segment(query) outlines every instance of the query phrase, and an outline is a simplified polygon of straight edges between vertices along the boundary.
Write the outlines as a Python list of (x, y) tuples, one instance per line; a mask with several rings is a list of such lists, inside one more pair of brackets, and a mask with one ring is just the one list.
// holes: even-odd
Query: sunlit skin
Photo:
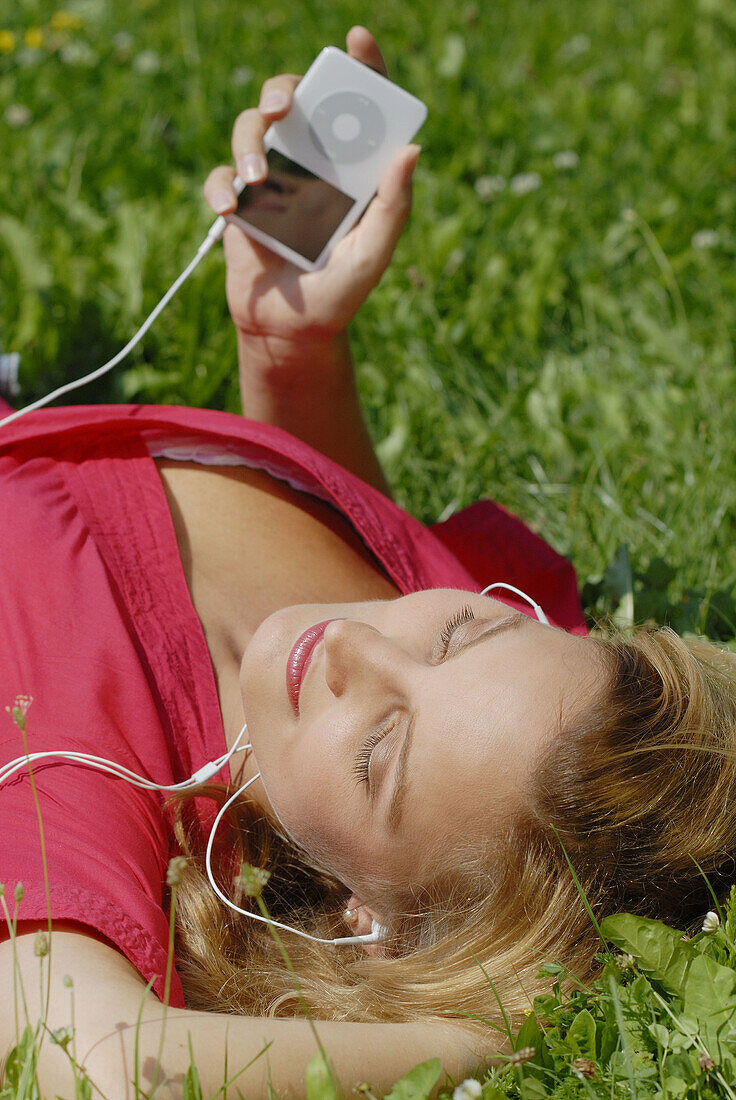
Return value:
[[(263, 780), (252, 789), (266, 810), (274, 813), (297, 842), (324, 863), (363, 903), (378, 913), (390, 903), (391, 886), (426, 883), (438, 863), (438, 853), (461, 851), (470, 837), (498, 833), (526, 796), (535, 761), (543, 747), (593, 701), (607, 679), (594, 642), (545, 625), (492, 598), (440, 588), (386, 601), (288, 607), (269, 617), (256, 632), (244, 654), (239, 681), (255, 759), (249, 763), (250, 775), (259, 769)], [(284, 668), (293, 644), (304, 630), (325, 619), (332, 619), (314, 653), (302, 682), (298, 718), (287, 695)], [(400, 820), (390, 811), (406, 736), (412, 738), (404, 762), (406, 786)], [(476, 616), (456, 627), (444, 654), (443, 628), (467, 608)], [(371, 751), (368, 784), (358, 773), (367, 744)], [(388, 728), (392, 730), (374, 748), (369, 741)]]

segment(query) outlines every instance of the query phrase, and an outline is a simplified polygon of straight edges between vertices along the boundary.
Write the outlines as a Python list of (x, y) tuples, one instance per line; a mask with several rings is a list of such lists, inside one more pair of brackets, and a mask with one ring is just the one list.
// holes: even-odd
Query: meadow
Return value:
[[(261, 81), (279, 71), (303, 72), (324, 44), (342, 45), (349, 26), (363, 22), (378, 36), (393, 78), (428, 103), (412, 216), (389, 271), (351, 326), (351, 340), (366, 417), (398, 502), (427, 523), (486, 496), (516, 512), (576, 564), (586, 613), (628, 623), (654, 619), (736, 648), (736, 394), (733, 345), (736, 323), (736, 7), (732, 0), (496, 0), (384, 0), (371, 6), (354, 0), (209, 0), (71, 0), (62, 10), (45, 0), (0, 0), (0, 351), (21, 353), (18, 405), (100, 365), (123, 345), (192, 256), (212, 220), (200, 194), (210, 167), (230, 160), (230, 129), (237, 112), (257, 102)], [(219, 248), (204, 261), (127, 363), (112, 376), (76, 394), (73, 400), (177, 403), (239, 410), (235, 337), (225, 303), (223, 259)], [(513, 1071), (485, 1087), (528, 1100), (543, 1096), (635, 1095), (669, 1098), (735, 1094), (708, 1074), (638, 1076), (624, 1039), (607, 1053), (621, 1062), (605, 1085), (580, 1073)], [(621, 1022), (621, 996), (605, 985), (580, 1025), (578, 1048), (600, 1059), (602, 1029)], [(654, 1067), (697, 1050), (683, 1040), (672, 1046), (669, 1018), (653, 999), (650, 1023), (668, 1033), (648, 1033)], [(684, 1002), (652, 964), (639, 974), (677, 1016)], [(712, 958), (722, 967), (733, 964), (733, 926)], [(518, 1049), (545, 1045), (536, 1033)]]

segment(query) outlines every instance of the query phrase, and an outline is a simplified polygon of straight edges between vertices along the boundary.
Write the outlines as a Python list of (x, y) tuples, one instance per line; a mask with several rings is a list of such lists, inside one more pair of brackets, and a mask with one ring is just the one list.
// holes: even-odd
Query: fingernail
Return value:
[(232, 193), (225, 190), (220, 190), (214, 194), (212, 201), (212, 206), (215, 212), (219, 214), (231, 209), (234, 205), (234, 197)]
[(259, 154), (249, 153), (240, 158), (239, 165), (239, 173), (242, 180), (247, 183), (263, 179), (267, 175), (268, 169), (265, 157)]
[(288, 104), (288, 96), (283, 91), (274, 90), (264, 94), (259, 103), (259, 108), (262, 112), (269, 113), (280, 111)]

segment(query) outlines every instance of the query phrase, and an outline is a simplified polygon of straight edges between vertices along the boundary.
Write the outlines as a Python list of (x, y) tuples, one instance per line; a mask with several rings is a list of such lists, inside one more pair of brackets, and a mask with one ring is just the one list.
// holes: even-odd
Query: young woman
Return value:
[[(251, 749), (219, 772), (220, 782), (164, 808), (164, 797), (70, 762), (39, 762), (35, 769), (48, 869), (47, 895), (33, 798), (27, 773), (0, 786), (4, 822), (0, 874), (7, 897), (23, 881), (16, 948), (23, 972), (32, 973), (35, 936), (49, 908), (54, 919), (48, 1027), (71, 1022), (66, 973), (74, 978), (77, 1057), (107, 1097), (132, 1097), (136, 1050), (139, 1082), (162, 1097), (180, 1095), (191, 1046), (204, 1090), (215, 1092), (236, 1069), (245, 1095), (284, 1090), (298, 1097), (314, 1041), (289, 974), (267, 928), (222, 906), (201, 871), (204, 843), (227, 790), (254, 780), (218, 831), (214, 862), (219, 886), (244, 908), (251, 904), (237, 881), (241, 859), (272, 872), (263, 895), (274, 918), (324, 939), (367, 934), (375, 921), (387, 929), (381, 943), (334, 946), (283, 933), (302, 991), (344, 1086), (368, 1079), (380, 1091), (418, 1061), (438, 1055), (455, 1078), (498, 1050), (497, 1033), (473, 1019), (499, 1016), (487, 974), (514, 1020), (530, 1007), (541, 958), (552, 955), (585, 980), (593, 974), (596, 939), (562, 853), (563, 844), (598, 914), (625, 908), (692, 927), (710, 905), (694, 856), (719, 890), (728, 883), (736, 837), (729, 806), (736, 776), (731, 755), (736, 709), (733, 660), (706, 643), (684, 643), (666, 629), (624, 639), (587, 637), (569, 567), (517, 521), (491, 505), (476, 506), (433, 532), (392, 505), (359, 410), (345, 328), (387, 265), (409, 211), (416, 146), (397, 154), (366, 214), (320, 272), (304, 275), (230, 226), (225, 236), (228, 304), (237, 329), (245, 419), (201, 410), (103, 407), (50, 410), (19, 420), (0, 434), (2, 532), (0, 683), (9, 703), (20, 693), (29, 751), (81, 750), (116, 761), (162, 785), (179, 783), (234, 745), (245, 721)], [(268, 124), (288, 111), (297, 76), (268, 80), (259, 107), (238, 117), (233, 134), (234, 161), (246, 182), (263, 179), (262, 137)], [(177, 953), (164, 1031), (161, 1022), (168, 931), (166, 873), (175, 838), (189, 859), (177, 889)], [(70, 1095), (72, 1076), (60, 1047), (44, 1042), (39, 1071), (44, 1093)], [(213, 170), (204, 192), (217, 213), (234, 209), (233, 167)], [(540, 623), (525, 603), (480, 594), (494, 580), (519, 585), (542, 604), (552, 624)], [(352, 28), (347, 41), (351, 55), (385, 73), (378, 45), (364, 28)], [(25, 751), (20, 728), (7, 716), (0, 730), (3, 761)], [(11, 997), (0, 1006), (1, 1049), (16, 1041)], [(8, 942), (0, 945), (0, 981), (11, 989), (14, 959)], [(42, 1010), (34, 981), (25, 981), (32, 1021)]]

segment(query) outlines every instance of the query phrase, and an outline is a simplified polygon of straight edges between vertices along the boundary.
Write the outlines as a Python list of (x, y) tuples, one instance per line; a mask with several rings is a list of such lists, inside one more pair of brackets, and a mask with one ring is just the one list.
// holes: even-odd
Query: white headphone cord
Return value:
[[(230, 749), (224, 754), (206, 764), (184, 782), (168, 785), (160, 785), (141, 776), (120, 764), (86, 753), (66, 751), (41, 751), (25, 755), (9, 762), (0, 768), (0, 785), (32, 762), (51, 758), (66, 760), (109, 773), (141, 789), (175, 792), (191, 789), (213, 777), (229, 760), (237, 752), (247, 751), (251, 744), (239, 745), (247, 729), (245, 724)], [(217, 814), (209, 835), (205, 859), (208, 880), (220, 900), (231, 909), (238, 913), (313, 941), (334, 945), (379, 943), (384, 938), (386, 930), (374, 920), (371, 934), (331, 939), (323, 939), (237, 906), (224, 895), (214, 880), (211, 864), (211, 855), (215, 834), (224, 814), (235, 799), (261, 776), (257, 773), (228, 798)]]
[(211, 855), (216, 831), (225, 813), (238, 796), (260, 777), (259, 772), (226, 800), (218, 812), (209, 835), (205, 856), (205, 865), (209, 882), (219, 899), (232, 910), (240, 914), (284, 930), (311, 941), (335, 946), (355, 944), (372, 944), (381, 942), (385, 937), (387, 930), (376, 921), (372, 921), (372, 930), (369, 934), (336, 938), (332, 939), (318, 937), (255, 912), (241, 908), (231, 901), (219, 888), (214, 879), (211, 866)]
[(0, 783), (10, 778), (30, 762), (51, 758), (64, 759), (110, 773), (141, 789), (169, 791), (175, 792), (197, 786), (211, 778), (226, 764), (234, 753), (244, 751), (251, 746), (247, 745), (240, 746), (240, 742), (246, 730), (244, 725), (233, 745), (226, 753), (205, 765), (183, 782), (169, 785), (160, 785), (141, 776), (120, 764), (86, 753), (67, 751), (44, 751), (32, 753), (18, 758), (0, 767)]
[[(68, 393), (99, 378), (120, 363), (139, 342), (171, 299), (204, 257), (222, 236), (228, 222), (224, 216), (219, 216), (213, 223), (193, 259), (172, 285), (151, 313), (124, 348), (105, 364), (83, 377), (63, 385), (47, 395), (12, 413), (0, 420), (0, 428)], [(238, 184), (243, 185), (237, 176), (233, 186), (237, 189)]]

